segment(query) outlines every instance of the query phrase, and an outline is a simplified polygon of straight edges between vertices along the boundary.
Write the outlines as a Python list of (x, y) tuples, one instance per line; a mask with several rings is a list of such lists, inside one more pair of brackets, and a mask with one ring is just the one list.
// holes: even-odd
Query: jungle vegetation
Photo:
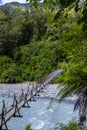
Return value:
[[(47, 75), (51, 72), (59, 68), (64, 68), (64, 73), (58, 78), (54, 81), (59, 82), (64, 86), (59, 93), (61, 96), (61, 100), (67, 96), (73, 93), (78, 94), (78, 99), (75, 105), (75, 110), (79, 108), (80, 116), (80, 120), (85, 119), (87, 106), (87, 0), (58, 0), (55, 4), (54, 0), (49, 0), (51, 1), (44, 0), (44, 4), (36, 10), (33, 6), (31, 9), (17, 8), (17, 7), (12, 9), (8, 6), (0, 7), (0, 83), (14, 83), (28, 81), (36, 81), (43, 77)], [(36, 8), (38, 6), (37, 1), (31, 0)]]
[[(13, 83), (27, 81), (36, 81), (42, 77), (57, 69), (64, 64), (63, 62), (61, 66), (61, 61), (66, 61), (66, 68), (72, 64), (72, 67), (76, 66), (75, 62), (81, 62), (81, 58), (82, 60), (82, 64), (85, 64), (85, 58), (83, 62), (83, 57), (86, 58), (86, 30), (83, 31), (83, 26), (84, 22), (79, 22), (81, 21), (83, 16), (81, 12), (82, 12), (81, 8), (78, 12), (75, 12), (74, 7), (74, 5), (70, 5), (70, 6), (64, 9), (61, 13), (61, 14), (59, 18), (57, 18), (57, 10), (54, 10), (52, 13), (51, 10), (39, 9), (39, 11), (34, 8), (29, 9), (19, 8), (13, 8), (13, 10), (10, 10), (9, 6), (5, 6), (0, 8), (0, 82), (3, 83)], [(81, 64), (78, 64), (78, 67), (80, 67)], [(85, 68), (86, 66), (81, 65)]]

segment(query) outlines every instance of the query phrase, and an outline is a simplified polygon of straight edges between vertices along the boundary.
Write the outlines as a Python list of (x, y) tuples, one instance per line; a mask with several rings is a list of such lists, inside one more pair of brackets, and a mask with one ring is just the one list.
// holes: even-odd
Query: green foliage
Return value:
[[(1, 65), (0, 70), (0, 82), (19, 82), (29, 80), (38, 80), (44, 76), (48, 75), (48, 74), (56, 69), (60, 68), (64, 69), (66, 73), (56, 80), (56, 82), (60, 80), (61, 81), (63, 81), (63, 84), (66, 84), (67, 88), (73, 84), (77, 85), (77, 87), (80, 88), (82, 87), (78, 87), (79, 84), (84, 87), (86, 83), (83, 85), (84, 81), (86, 82), (84, 77), (87, 77), (86, 75), (87, 70), (86, 63), (86, 57), (85, 59), (87, 53), (86, 46), (86, 31), (83, 32), (83, 23), (78, 25), (78, 21), (83, 18), (83, 16), (81, 10), (76, 13), (74, 9), (74, 5), (70, 5), (63, 9), (59, 18), (55, 19), (55, 17), (56, 11), (51, 12), (47, 10), (47, 12), (43, 9), (39, 11), (33, 8), (30, 9), (30, 10), (22, 8), (15, 8), (11, 10), (10, 12), (9, 7), (3, 8), (0, 11), (0, 26), (1, 24), (0, 31), (0, 64), (4, 63), (3, 64), (3, 70)], [(3, 61), (5, 55), (8, 55), (7, 56), (4, 61), (8, 59), (9, 59), (8, 64), (4, 62)], [(78, 85), (79, 80), (81, 80), (81, 81)], [(74, 86), (73, 89), (75, 89)], [(72, 79), (73, 76), (73, 81)]]
[[(0, 8), (0, 64), (0, 83), (8, 83), (28, 81), (36, 81), (42, 78), (55, 70), (59, 68), (64, 68), (64, 73), (57, 78), (54, 82), (60, 82), (63, 87), (58, 94), (61, 98), (61, 100), (72, 93), (81, 94), (84, 96), (83, 90), (87, 87), (87, 0), (82, 1), (78, 0), (57, 0), (59, 1), (49, 0), (51, 1), (44, 0), (42, 7), (37, 10), (34, 8), (29, 9), (19, 8), (10, 9), (9, 6), (4, 6)], [(62, 125), (59, 130), (63, 130), (73, 129), (67, 126)], [(34, 6), (38, 6), (37, 2), (40, 0), (31, 0)], [(76, 107), (83, 111), (83, 107), (77, 102)], [(78, 98), (83, 100), (84, 108), (87, 101), (87, 98)], [(49, 10), (45, 10), (45, 8), (57, 9), (52, 12)], [(30, 129), (30, 125), (26, 128), (26, 129)], [(77, 130), (76, 126), (74, 130)], [(85, 113), (80, 113), (83, 114)]]
[(73, 93), (80, 93), (87, 85), (87, 80), (86, 82), (87, 78), (87, 68), (86, 64), (87, 62), (87, 58), (86, 54), (87, 55), (86, 51), (87, 51), (87, 44), (84, 39), (84, 42), (81, 43), (81, 46), (80, 44), (78, 49), (77, 47), (77, 54), (75, 51), (75, 53), (72, 58), (72, 59), (68, 64), (69, 68), (68, 66), (68, 69), (66, 69), (66, 72), (61, 76), (59, 80), (63, 82), (62, 83), (61, 85), (65, 85), (64, 86), (61, 90), (59, 94), (61, 95), (61, 99), (62, 99), (67, 96)]
[(68, 124), (64, 124), (62, 123), (58, 125), (59, 126), (54, 129), (56, 130), (83, 130), (79, 128), (77, 122), (75, 120), (71, 120)]
[(22, 45), (24, 45), (34, 40), (34, 41), (39, 40), (40, 40), (42, 36), (43, 37), (46, 31), (47, 26), (46, 28), (45, 24), (46, 23), (48, 16), (52, 15), (50, 13), (50, 12), (39, 11), (39, 14), (37, 10), (33, 9), (32, 8), (30, 12), (28, 9), (16, 8), (12, 9), (12, 11), (10, 11), (10, 7), (6, 7), (8, 6), (4, 7), (0, 10), (0, 26), (1, 24), (0, 29), (0, 54), (3, 55), (3, 54), (11, 56), (12, 54), (13, 49), (15, 49)]
[(31, 124), (28, 124), (25, 129), (26, 130), (34, 130), (31, 128)]
[[(44, 8), (51, 8), (52, 9), (56, 6), (61, 6), (59, 7), (64, 8), (68, 6), (74, 2), (76, 2), (77, 5), (77, 1), (75, 0), (59, 0), (53, 1), (55, 0), (46, 1), (48, 0), (43, 0)], [(30, 4), (37, 8), (38, 6), (38, 2), (39, 4), (40, 0), (26, 0), (32, 3)], [(79, 2), (79, 1), (78, 0), (78, 2)]]
[(58, 47), (57, 48), (58, 44), (56, 41), (53, 45), (53, 42), (49, 42), (43, 41), (42, 42), (32, 43), (29, 45), (19, 47), (21, 48), (15, 53), (14, 54), (14, 58), (16, 62), (17, 62), (19, 67), (18, 68), (19, 72), (21, 73), (23, 81), (24, 80), (37, 80), (44, 76), (48, 74), (57, 68), (57, 64), (58, 62), (57, 60), (59, 56), (59, 54), (55, 54), (58, 52), (59, 48)]
[(4, 56), (0, 57), (0, 82), (4, 83), (8, 83), (19, 82), (20, 81), (20, 77), (18, 75), (18, 71), (17, 66), (12, 60), (12, 59), (7, 56)]
[[(82, 15), (82, 18), (78, 21), (81, 21), (83, 24), (83, 30), (85, 30), (86, 32), (87, 28), (87, 0), (81, 0), (83, 1), (77, 0), (55, 0), (57, 1), (51, 0), (43, 0), (42, 7), (46, 9), (52, 9), (50, 10), (57, 9), (57, 14), (56, 12), (55, 19), (56, 19), (60, 17), (61, 17), (62, 12), (64, 12), (64, 9), (69, 8), (67, 9), (71, 9), (73, 7), (75, 11), (76, 12), (80, 11)], [(38, 3), (42, 1), (39, 0), (27, 0), (25, 1), (29, 1), (31, 5), (37, 8), (39, 4)]]

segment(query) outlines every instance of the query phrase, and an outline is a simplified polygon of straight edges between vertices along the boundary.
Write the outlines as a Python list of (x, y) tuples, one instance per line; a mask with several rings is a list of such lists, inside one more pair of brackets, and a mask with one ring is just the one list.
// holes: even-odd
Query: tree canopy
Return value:
[[(78, 106), (76, 102), (76, 108), (81, 108), (81, 115), (84, 108), (85, 108), (86, 99), (84, 103), (84, 107), (80, 105), (81, 103), (79, 100), (83, 101), (87, 95), (86, 96), (87, 78), (87, 0), (82, 1), (76, 0), (56, 0), (58, 1), (50, 0), (51, 1), (44, 0), (40, 7), (39, 11), (33, 7), (30, 8), (32, 9), (16, 8), (11, 9), (7, 6), (0, 7), (0, 63), (0, 82), (3, 83), (24, 82), (25, 81), (36, 81), (54, 71), (59, 68), (64, 68), (64, 73), (60, 77), (55, 80), (55, 82), (59, 81), (64, 86), (59, 93), (62, 99), (69, 95), (73, 93), (79, 94), (79, 99), (76, 101), (80, 103)], [(36, 8), (38, 5), (37, 0), (32, 0), (30, 1)], [(48, 10), (49, 7), (51, 10)]]

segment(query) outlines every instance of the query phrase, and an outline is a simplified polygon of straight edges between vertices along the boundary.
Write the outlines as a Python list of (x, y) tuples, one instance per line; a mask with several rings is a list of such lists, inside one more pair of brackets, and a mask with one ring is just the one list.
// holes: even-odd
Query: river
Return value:
[[(34, 130), (54, 130), (54, 127), (55, 129), (57, 123), (61, 123), (61, 122), (65, 123), (69, 123), (67, 122), (69, 121), (74, 117), (78, 118), (76, 117), (78, 116), (77, 112), (73, 112), (73, 103), (71, 102), (65, 101), (61, 103), (58, 102), (58, 100), (52, 100), (52, 102), (50, 105), (51, 100), (50, 98), (38, 97), (37, 99), (36, 97), (36, 102), (29, 102), (29, 103), (31, 107), (32, 108), (22, 108), (20, 111), (20, 112), (23, 116), (22, 118), (18, 118), (14, 117), (10, 119), (10, 122), (9, 120), (7, 124), (9, 128), (9, 129), (14, 130), (25, 130), (26, 123), (27, 124), (31, 124)], [(9, 101), (10, 103), (11, 101), (10, 97), (7, 101), (6, 105), (8, 105)]]
[[(76, 118), (77, 120), (78, 116), (78, 112), (73, 112), (73, 106), (74, 104), (72, 100), (70, 99), (69, 101), (68, 99), (60, 103), (59, 103), (58, 99), (49, 98), (51, 97), (49, 96), (47, 96), (46, 93), (47, 90), (44, 92), (46, 96), (46, 98), (43, 93), (41, 97), (36, 97), (36, 102), (29, 102), (29, 103), (31, 107), (32, 108), (22, 108), (20, 111), (21, 115), (23, 115), (23, 117), (22, 118), (18, 118), (14, 117), (10, 119), (11, 120), (7, 122), (8, 128), (12, 130), (25, 130), (26, 123), (27, 124), (31, 124), (31, 125), (33, 129), (34, 130), (54, 130), (54, 127), (55, 129), (57, 123), (62, 123), (60, 122), (67, 123), (73, 118)], [(1, 100), (5, 98), (6, 106), (8, 106), (13, 103), (12, 102), (13, 98), (12, 97), (8, 97), (8, 95), (5, 95), (1, 94), (0, 97), (0, 104), (1, 104), (2, 101)], [(0, 105), (0, 111), (1, 110), (1, 106), (3, 105)], [(51, 92), (51, 94), (52, 96), (52, 91), (50, 88)], [(49, 95), (50, 92), (48, 92), (48, 95)], [(51, 86), (52, 88), (52, 85)]]

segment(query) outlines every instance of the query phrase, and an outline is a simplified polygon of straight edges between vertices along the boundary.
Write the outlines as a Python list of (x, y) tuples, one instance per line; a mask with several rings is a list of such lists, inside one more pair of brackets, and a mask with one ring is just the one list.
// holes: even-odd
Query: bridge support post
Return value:
[(2, 99), (3, 105), (2, 109), (5, 114), (6, 112), (6, 108), (4, 99), (3, 101)]
[(22, 88), (21, 92), (22, 90), (20, 101), (24, 99), (24, 90)]
[(16, 96), (14, 92), (14, 95), (13, 104), (10, 106), (14, 107), (15, 105), (16, 100)]
[(38, 84), (38, 93), (40, 93), (40, 84)]
[(29, 96), (30, 92), (29, 87), (28, 85), (27, 96)]
[(38, 93), (43, 92), (42, 90), (43, 88), (42, 89), (41, 84), (38, 85), (39, 87)]
[[(23, 117), (20, 113), (19, 109), (18, 108), (18, 101), (16, 99), (15, 103), (15, 107), (14, 105), (15, 109), (14, 117)], [(17, 113), (18, 113), (18, 114), (17, 115)]]
[(31, 94), (30, 95), (31, 97), (29, 101), (36, 101), (34, 98), (35, 95), (33, 95), (33, 87), (31, 90)]
[(43, 90), (43, 86), (42, 85), (44, 84), (40, 84), (40, 92), (44, 93), (42, 92), (45, 92)]
[(24, 99), (24, 103), (23, 107), (25, 107), (30, 108), (27, 98), (28, 95), (26, 93)]
[[(3, 99), (3, 104), (1, 116), (1, 123), (0, 130), (8, 130), (8, 129), (5, 119), (4, 114), (5, 116), (6, 110), (5, 101)], [(5, 128), (3, 128), (4, 125)]]
[(38, 85), (37, 83), (35, 88), (36, 90), (35, 89), (36, 93), (35, 96), (40, 96), (40, 95), (38, 91)]

